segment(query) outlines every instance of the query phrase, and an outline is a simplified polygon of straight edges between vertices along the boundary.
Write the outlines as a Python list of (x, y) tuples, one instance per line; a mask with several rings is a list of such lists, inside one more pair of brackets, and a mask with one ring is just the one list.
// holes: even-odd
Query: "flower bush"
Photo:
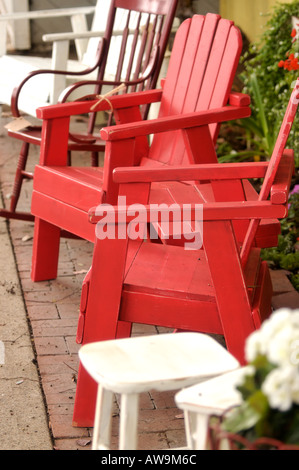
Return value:
[(245, 374), (237, 388), (241, 393), (243, 400), (241, 405), (230, 412), (223, 422), (223, 426), (226, 431), (240, 435), (251, 442), (263, 437), (278, 440), (288, 444), (299, 445), (299, 310), (280, 309), (262, 324), (261, 328), (250, 335), (246, 343), (245, 353), (249, 366), (245, 370)]
[(288, 211), (288, 215), (285, 219), (281, 220), (281, 233), (278, 238), (278, 246), (276, 247), (264, 249), (261, 252), (262, 259), (267, 261), (272, 269), (284, 269), (289, 271), (289, 279), (297, 291), (299, 291), (299, 249), (298, 251), (299, 243), (299, 185), (295, 185), (290, 194)]
[[(270, 156), (288, 101), (292, 84), (299, 74), (298, 65), (299, 40), (292, 23), (292, 18), (299, 18), (299, 0), (288, 3), (280, 3), (275, 6), (259, 42), (250, 44), (249, 50), (243, 55), (242, 59), (244, 70), (240, 77), (244, 85), (244, 91), (252, 97), (252, 118), (242, 121), (248, 132), (248, 139), (252, 149), (257, 151), (257, 154), (266, 159)], [(289, 138), (288, 147), (294, 149), (296, 160), (296, 168), (299, 168), (299, 126), (297, 117)]]
[[(299, 75), (299, 1), (295, 0), (289, 3), (279, 3), (274, 7), (273, 12), (266, 25), (260, 41), (252, 44), (242, 58), (244, 70), (240, 77), (244, 85), (243, 91), (248, 93), (252, 100), (252, 115), (249, 119), (241, 120), (240, 124), (246, 133), (246, 149), (234, 155), (229, 156), (236, 159), (245, 156), (266, 160), (271, 156), (278, 132), (281, 123), (286, 109), (293, 83)], [(279, 238), (278, 247), (262, 250), (262, 257), (269, 262), (271, 267), (284, 269), (290, 272), (290, 279), (295, 288), (299, 291), (299, 253), (298, 249), (299, 225), (299, 194), (298, 190), (299, 184), (299, 123), (297, 115), (286, 147), (294, 149), (296, 170), (291, 185), (293, 192), (290, 198), (289, 214), (281, 223), (281, 234)], [(253, 182), (258, 185), (257, 181)]]
[(299, 25), (299, 20), (295, 20), (296, 22), (296, 28), (293, 28), (291, 34), (293, 48), (287, 52), (286, 55), (287, 58), (284, 60), (280, 60), (278, 64), (278, 68), (283, 68), (288, 71), (299, 70), (298, 57), (298, 46), (297, 29)]

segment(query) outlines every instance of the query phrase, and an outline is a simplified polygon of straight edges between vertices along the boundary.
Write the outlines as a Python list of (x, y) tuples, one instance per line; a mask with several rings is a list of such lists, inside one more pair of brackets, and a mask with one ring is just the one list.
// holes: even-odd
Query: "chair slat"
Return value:
[[(193, 17), (192, 22), (187, 22), (177, 35), (175, 41), (180, 43), (181, 51), (176, 44), (177, 57), (172, 57), (168, 69), (168, 76), (176, 78), (172, 80), (167, 79), (160, 108), (160, 117), (169, 115), (185, 113), (222, 106), (227, 103), (242, 47), (242, 40), (238, 30), (231, 21), (223, 19), (218, 15), (208, 15), (204, 17)], [(190, 163), (186, 150), (182, 133), (179, 131), (174, 133), (155, 136), (155, 140), (151, 152), (152, 159), (159, 155), (160, 162), (172, 165), (178, 165)], [(197, 158), (202, 162), (215, 162), (215, 154), (208, 157), (202, 154)], [(212, 124), (210, 130), (214, 144), (218, 133), (218, 124)], [(204, 152), (204, 145), (199, 151)], [(168, 145), (170, 140), (173, 145)]]
[[(137, 55), (137, 59), (133, 62), (134, 58), (134, 54), (131, 53), (131, 61), (130, 66), (127, 68), (130, 69), (130, 75), (134, 66), (134, 70), (132, 74), (132, 80), (136, 80), (143, 70), (142, 71), (142, 66), (143, 58), (148, 64), (148, 59), (145, 55), (146, 41), (147, 43), (149, 25), (150, 19), (150, 15), (148, 15), (147, 20), (143, 28), (140, 40), (139, 46), (139, 50)], [(138, 31), (137, 30), (136, 40), (134, 43), (134, 52), (137, 44), (138, 35)], [(132, 92), (136, 90), (136, 86), (131, 86), (130, 91)], [(128, 79), (130, 77), (127, 75)], [(136, 53), (135, 56), (136, 58)]]
[(133, 34), (132, 35), (132, 42), (130, 45), (130, 53), (128, 63), (126, 70), (126, 78), (127, 82), (130, 79), (133, 66), (133, 64), (135, 56), (135, 52), (137, 48), (137, 43), (139, 35), (139, 30), (141, 19), (141, 15), (140, 12), (137, 19), (137, 23)]

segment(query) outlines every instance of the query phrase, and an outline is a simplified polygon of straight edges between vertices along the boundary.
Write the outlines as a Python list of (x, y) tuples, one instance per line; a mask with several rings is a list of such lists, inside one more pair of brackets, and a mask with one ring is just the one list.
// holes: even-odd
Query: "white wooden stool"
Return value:
[(129, 338), (98, 342), (84, 345), (79, 351), (79, 357), (83, 365), (91, 376), (98, 384), (98, 391), (95, 417), (92, 450), (109, 449), (112, 412), (113, 393), (117, 393), (121, 395), (120, 413), (119, 450), (135, 450), (137, 446), (138, 400), (140, 393), (152, 390), (164, 391), (177, 390), (240, 367), (238, 361), (215, 340), (206, 335), (198, 333), (186, 333), (182, 332)]
[(184, 411), (185, 426), (186, 430), (187, 445), (188, 449), (199, 450), (206, 450), (206, 445), (209, 417), (213, 415), (220, 416), (230, 407), (239, 405), (242, 399), (241, 394), (237, 391), (236, 386), (245, 372), (247, 367), (241, 367), (237, 369), (206, 381), (192, 386), (178, 392), (175, 396), (175, 400), (178, 407)]

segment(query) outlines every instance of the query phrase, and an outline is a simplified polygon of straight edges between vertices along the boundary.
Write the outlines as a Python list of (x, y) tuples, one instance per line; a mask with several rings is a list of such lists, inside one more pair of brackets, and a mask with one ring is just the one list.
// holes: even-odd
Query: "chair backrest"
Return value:
[[(176, 34), (163, 91), (163, 96), (160, 108), (160, 117), (183, 113), (218, 108), (227, 104), (242, 49), (242, 41), (241, 34), (238, 28), (234, 26), (233, 22), (222, 18), (215, 14), (208, 14), (205, 16), (195, 15), (183, 23)], [(158, 160), (166, 164), (180, 164), (187, 163), (182, 133), (178, 131), (175, 135), (156, 135), (150, 151), (150, 158)], [(215, 144), (219, 128), (215, 125), (211, 125), (210, 131)]]
[[(154, 68), (148, 79), (138, 90), (155, 88), (167, 46), (177, 6), (178, 0), (138, 0), (104, 0), (103, 9), (97, 8), (94, 21), (99, 31), (105, 31), (103, 35), (104, 41), (104, 49), (99, 60), (99, 67), (98, 80), (124, 81), (128, 82), (139, 78), (150, 62), (153, 52), (156, 51), (157, 57)], [(94, 52), (95, 41), (98, 45), (98, 39), (89, 42), (93, 53), (87, 50), (87, 55), (95, 57)], [(102, 47), (101, 41), (98, 47)], [(126, 91), (134, 91), (130, 88)]]
[[(263, 201), (267, 200), (270, 194), (270, 191), (276, 176), (289, 136), (297, 111), (299, 100), (299, 78), (298, 78), (291, 95), (289, 101), (276, 141), (273, 151), (259, 195), (259, 201)], [(248, 257), (260, 220), (259, 219), (255, 219), (250, 222), (244, 241), (241, 252), (241, 259), (243, 264), (246, 264)]]
[[(178, 0), (103, 0), (103, 9), (97, 8), (95, 13), (94, 22), (98, 31), (104, 31), (101, 42), (97, 39), (90, 40), (86, 55), (85, 61), (89, 62), (93, 56), (93, 71), (98, 67), (97, 81), (103, 80), (112, 82), (110, 88), (116, 87), (116, 83), (135, 81), (141, 77), (145, 71), (147, 79), (136, 85), (126, 86), (126, 92), (140, 91), (155, 88), (158, 80), (168, 43), (178, 3)], [(88, 132), (92, 134), (97, 114), (92, 113), (89, 123)], [(100, 84), (95, 87), (94, 94), (100, 94), (108, 91)], [(146, 117), (150, 107), (145, 105), (142, 109), (142, 117)], [(63, 101), (72, 93), (73, 87), (71, 86), (64, 96)], [(80, 95), (84, 95), (83, 87)], [(109, 118), (108, 124), (112, 123)]]

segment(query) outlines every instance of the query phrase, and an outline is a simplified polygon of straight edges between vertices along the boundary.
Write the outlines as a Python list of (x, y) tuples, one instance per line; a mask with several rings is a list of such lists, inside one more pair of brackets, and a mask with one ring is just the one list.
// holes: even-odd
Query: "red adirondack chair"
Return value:
[[(25, 92), (24, 87), (31, 78), (45, 74), (68, 75), (81, 80), (91, 72), (97, 69), (97, 81), (85, 80), (69, 87), (60, 100), (65, 101), (71, 97), (73, 92), (80, 87), (82, 90), (81, 97), (87, 85), (93, 86), (95, 94), (100, 94), (125, 82), (127, 86), (123, 92), (133, 92), (136, 88), (140, 91), (155, 88), (161, 69), (171, 30), (177, 6), (178, 0), (165, 0), (157, 2), (156, 0), (112, 0), (111, 2), (105, 34), (99, 41), (97, 55), (94, 59), (94, 66), (79, 72), (44, 70), (38, 70), (27, 75), (13, 93), (11, 101), (11, 109), (14, 117), (19, 118), (21, 114), (18, 105), (20, 94)], [(33, 178), (33, 174), (25, 170), (31, 145), (41, 145), (41, 126), (36, 125), (17, 130), (8, 130), (8, 135), (23, 142), (17, 165), (9, 210), (0, 210), (0, 216), (24, 220), (34, 220), (34, 216), (30, 213), (16, 211), (23, 180)], [(99, 153), (104, 151), (105, 145), (95, 131), (96, 113), (91, 113), (85, 134), (70, 132), (68, 144), (69, 157), (74, 151), (86, 151), (91, 153), (91, 162), (93, 167), (98, 165)], [(121, 43), (116, 48), (113, 36), (119, 28), (116, 20), (120, 11), (125, 23)], [(113, 47), (113, 58), (117, 66), (114, 71), (107, 61), (110, 51)], [(147, 116), (148, 109), (145, 105), (142, 110), (143, 119)]]
[[(267, 264), (260, 261), (260, 249), (253, 246), (256, 233), (261, 220), (286, 217), (289, 188), (294, 169), (294, 151), (284, 149), (297, 109), (299, 97), (299, 79), (290, 99), (271, 159), (269, 163), (209, 164), (170, 167), (116, 168), (113, 173), (113, 181), (120, 186), (119, 195), (126, 198), (126, 207), (101, 206), (90, 211), (90, 221), (97, 226), (98, 238), (95, 243), (92, 266), (83, 284), (80, 319), (78, 327), (78, 342), (86, 343), (129, 336), (133, 322), (224, 335), (228, 350), (244, 365), (244, 342), (248, 335), (254, 331), (271, 312), (272, 287)], [(158, 119), (152, 123), (137, 123), (102, 129), (102, 135), (112, 156), (114, 147), (134, 156), (133, 140), (148, 134), (182, 130), (188, 154), (195, 159), (201, 144), (202, 129), (207, 129), (210, 121), (206, 115), (217, 116), (218, 110), (207, 113), (198, 113)], [(183, 221), (182, 213), (185, 204), (190, 204), (193, 223), (196, 215), (196, 204), (202, 204), (202, 212), (197, 215), (197, 222), (202, 221), (203, 246), (188, 251), (185, 247), (146, 242), (141, 231), (135, 229), (134, 222), (144, 224), (151, 221), (151, 193), (155, 191), (155, 202), (173, 202), (178, 207), (172, 218)], [(80, 367), (78, 378), (74, 414), (74, 425), (91, 426), (93, 421), (96, 385), (84, 369)], [(245, 199), (244, 194), (237, 200), (231, 201), (230, 195), (231, 181), (243, 181), (252, 177), (265, 178), (258, 197), (255, 201)], [(234, 221), (251, 220), (242, 241), (238, 241)], [(136, 218), (136, 210), (144, 209), (145, 218)], [(108, 227), (107, 236), (101, 237), (103, 226)], [(116, 222), (116, 232), (108, 230), (110, 225), (113, 229)], [(194, 235), (198, 229), (195, 224)]]
[[(217, 162), (216, 154), (214, 149), (220, 121), (242, 118), (250, 115), (249, 96), (230, 92), (242, 47), (240, 31), (231, 22), (213, 14), (205, 16), (196, 15), (182, 24), (177, 32), (163, 89), (151, 90), (111, 97), (109, 103), (103, 101), (98, 105), (97, 110), (109, 110), (112, 105), (117, 124), (141, 120), (140, 107), (155, 102), (160, 102), (159, 123), (164, 120), (164, 128), (171, 132), (155, 135), (150, 147), (147, 137), (142, 135), (136, 139), (130, 138), (134, 151), (124, 151), (122, 146), (108, 144), (103, 168), (79, 168), (67, 166), (68, 137), (70, 117), (75, 114), (88, 113), (96, 101), (69, 103), (38, 109), (37, 114), (43, 121), (43, 132), (40, 164), (36, 166), (31, 210), (35, 218), (35, 226), (32, 277), (34, 281), (55, 278), (57, 273), (59, 239), (62, 229), (93, 242), (95, 238), (94, 227), (88, 223), (88, 209), (103, 202), (116, 204), (118, 194), (118, 185), (113, 182), (112, 175), (113, 169), (120, 166), (130, 166), (157, 167), (183, 164)], [(173, 132), (170, 123), (180, 115), (186, 115), (186, 119), (196, 120), (198, 116), (210, 123), (208, 127), (196, 130), (196, 135), (200, 135), (200, 146), (196, 155), (186, 153), (183, 133), (179, 131)], [(261, 226), (258, 236), (263, 242), (270, 237), (273, 245), (277, 240), (277, 224), (274, 220), (270, 229), (267, 224)], [(246, 191), (251, 193), (252, 189), (249, 185)], [(231, 194), (236, 190), (232, 187)]]

